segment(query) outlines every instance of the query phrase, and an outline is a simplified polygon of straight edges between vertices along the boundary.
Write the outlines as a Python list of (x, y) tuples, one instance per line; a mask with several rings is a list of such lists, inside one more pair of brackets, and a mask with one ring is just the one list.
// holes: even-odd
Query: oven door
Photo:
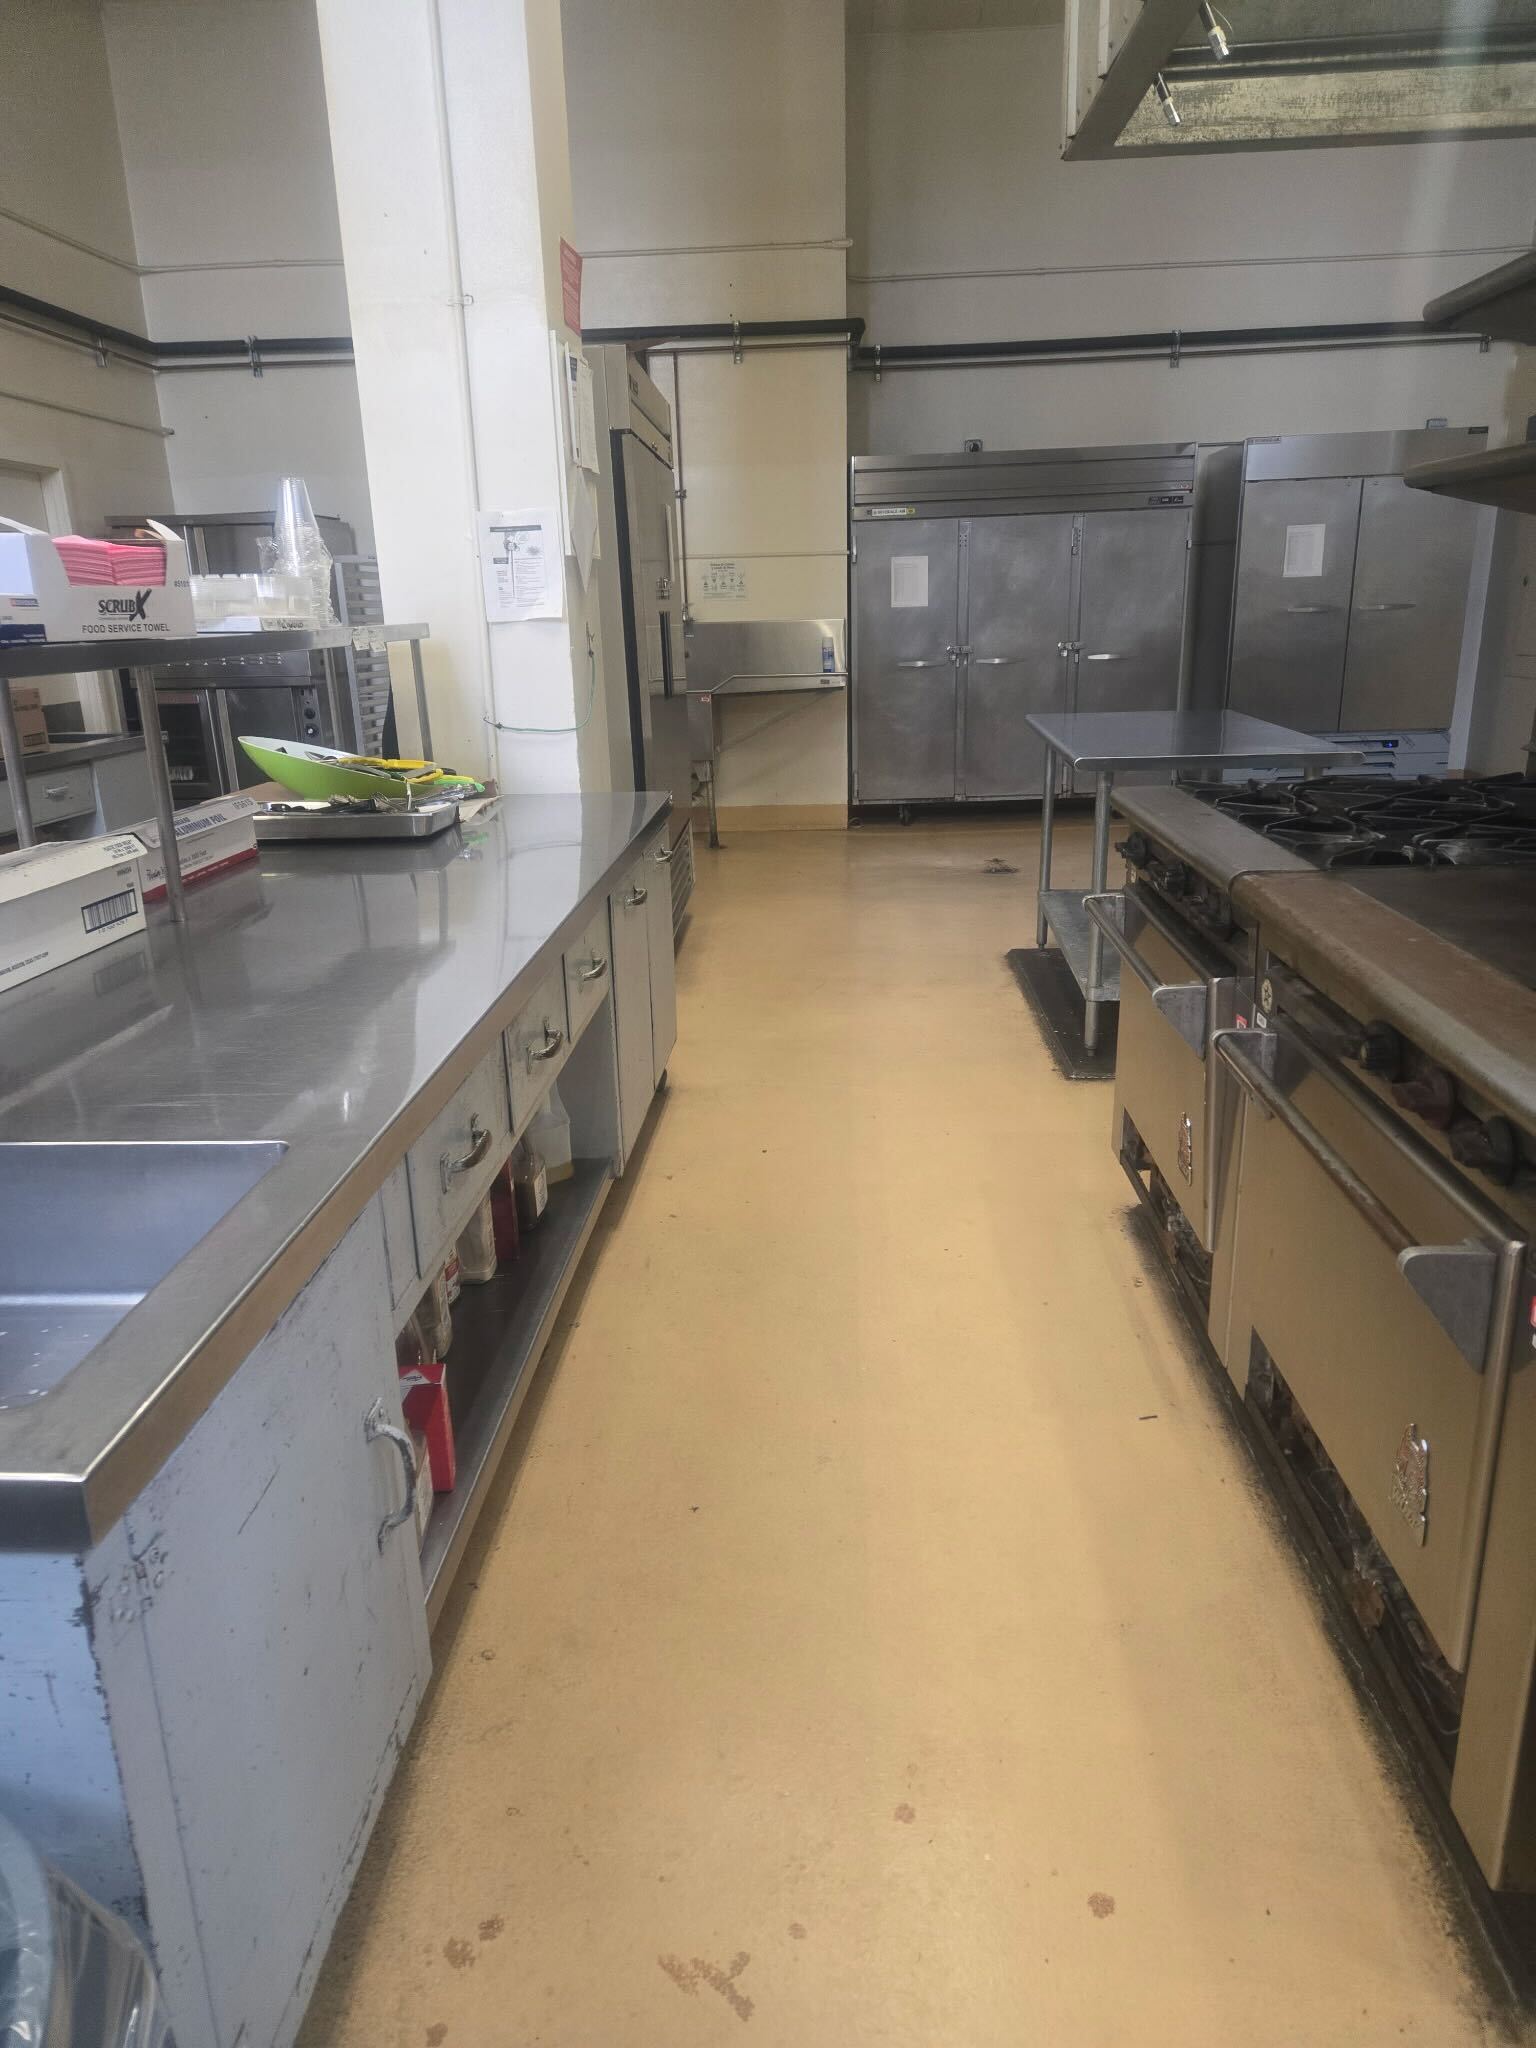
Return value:
[(1117, 1148), (1123, 1119), (1127, 1115), (1206, 1253), (1214, 1250), (1224, 1142), (1235, 1120), (1236, 1091), (1226, 1068), (1207, 1056), (1210, 1035), (1233, 1024), (1237, 982), (1217, 955), (1210, 955), (1133, 884), (1124, 891), (1086, 897), (1085, 906), (1121, 959), (1114, 1127)]
[(1244, 1091), (1227, 1362), (1239, 1387), (1247, 1386), (1255, 1338), (1283, 1379), (1447, 1662), (1464, 1670), (1525, 1248), (1512, 1226), (1368, 1090), (1281, 1019), (1272, 1031), (1232, 1030), (1215, 1035), (1213, 1049)]

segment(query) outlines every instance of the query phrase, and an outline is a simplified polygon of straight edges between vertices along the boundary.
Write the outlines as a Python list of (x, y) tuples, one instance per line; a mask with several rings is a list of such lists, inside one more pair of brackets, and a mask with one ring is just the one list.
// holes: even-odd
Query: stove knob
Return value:
[(1444, 1069), (1426, 1065), (1409, 1079), (1394, 1083), (1392, 1092), (1397, 1103), (1437, 1129), (1448, 1129), (1455, 1115), (1456, 1105), (1455, 1081)]
[(1505, 1118), (1496, 1116), (1483, 1122), (1471, 1117), (1455, 1122), (1450, 1133), (1450, 1150), (1459, 1164), (1479, 1171), (1500, 1185), (1508, 1185), (1513, 1179), (1520, 1162), (1517, 1137), (1513, 1126)]
[(1402, 1072), (1405, 1048), (1400, 1034), (1393, 1026), (1382, 1022), (1372, 1022), (1366, 1026), (1356, 1054), (1359, 1063), (1366, 1072), (1390, 1081), (1395, 1081)]
[(1145, 866), (1150, 850), (1149, 842), (1141, 832), (1132, 832), (1121, 845), (1119, 849), (1128, 864), (1134, 867)]

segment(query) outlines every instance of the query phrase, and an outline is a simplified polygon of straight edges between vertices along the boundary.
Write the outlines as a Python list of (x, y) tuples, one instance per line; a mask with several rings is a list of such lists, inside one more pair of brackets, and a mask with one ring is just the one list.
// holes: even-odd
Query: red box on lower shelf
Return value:
[(404, 1390), (403, 1409), (407, 1424), (425, 1434), (430, 1479), (434, 1493), (452, 1492), (456, 1479), (456, 1457), (453, 1428), (442, 1362), (426, 1361), (401, 1372), (400, 1379)]

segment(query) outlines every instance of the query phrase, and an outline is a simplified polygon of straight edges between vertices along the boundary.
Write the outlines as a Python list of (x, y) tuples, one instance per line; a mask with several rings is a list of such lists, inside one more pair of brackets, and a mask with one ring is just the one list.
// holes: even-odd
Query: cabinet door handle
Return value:
[(973, 666), (988, 666), (1021, 665), (1027, 657), (1022, 656), (993, 656), (971, 657)]
[(43, 791), (45, 797), (55, 800), (63, 800), (69, 796), (70, 792), (68, 785), (45, 785)]
[(546, 1022), (544, 1029), (544, 1044), (537, 1048), (530, 1046), (528, 1053), (529, 1062), (545, 1062), (556, 1056), (565, 1041), (565, 1033), (558, 1029), (552, 1030)]
[(954, 652), (947, 652), (943, 658), (917, 659), (899, 660), (895, 665), (899, 670), (918, 670), (935, 669), (951, 665), (955, 658)]
[(1404, 611), (1417, 608), (1416, 601), (1392, 601), (1357, 605), (1356, 609), (1362, 612), (1389, 612)]
[(375, 1402), (364, 1417), (364, 1439), (370, 1443), (385, 1440), (393, 1443), (399, 1452), (405, 1476), (406, 1492), (402, 1506), (384, 1517), (377, 1532), (378, 1547), (382, 1553), (390, 1532), (415, 1518), (418, 1476), (412, 1443), (406, 1432), (388, 1420), (384, 1404), (381, 1398)]
[(632, 908), (642, 906), (648, 899), (648, 889), (642, 885), (638, 885), (630, 891), (625, 900), (626, 906)]
[(470, 1145), (467, 1151), (457, 1157), (447, 1151), (440, 1156), (440, 1173), (443, 1193), (449, 1192), (455, 1179), (465, 1172), (482, 1163), (490, 1152), (493, 1132), (482, 1124), (478, 1114), (472, 1114), (469, 1129)]
[(590, 983), (599, 980), (606, 974), (609, 964), (607, 958), (598, 958), (594, 957), (587, 965), (578, 969), (578, 978), (583, 983)]
[(1299, 615), (1316, 615), (1334, 612), (1339, 608), (1335, 605), (1323, 604), (1293, 604), (1286, 607), (1288, 614)]
[(661, 846), (654, 852), (653, 859), (660, 864), (670, 864), (675, 857), (675, 850), (669, 847)]

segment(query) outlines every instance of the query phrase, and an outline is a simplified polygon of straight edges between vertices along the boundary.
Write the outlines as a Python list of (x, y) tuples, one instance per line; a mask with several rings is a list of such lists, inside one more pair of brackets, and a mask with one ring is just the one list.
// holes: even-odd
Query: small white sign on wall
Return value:
[(744, 564), (737, 560), (710, 560), (705, 563), (700, 594), (702, 598), (720, 601), (745, 601), (747, 594), (747, 578)]
[(1323, 564), (1326, 529), (1325, 523), (1287, 525), (1282, 576), (1287, 579), (1320, 577), (1323, 573)]
[(924, 555), (895, 555), (891, 561), (891, 608), (927, 608), (929, 587), (928, 558)]

